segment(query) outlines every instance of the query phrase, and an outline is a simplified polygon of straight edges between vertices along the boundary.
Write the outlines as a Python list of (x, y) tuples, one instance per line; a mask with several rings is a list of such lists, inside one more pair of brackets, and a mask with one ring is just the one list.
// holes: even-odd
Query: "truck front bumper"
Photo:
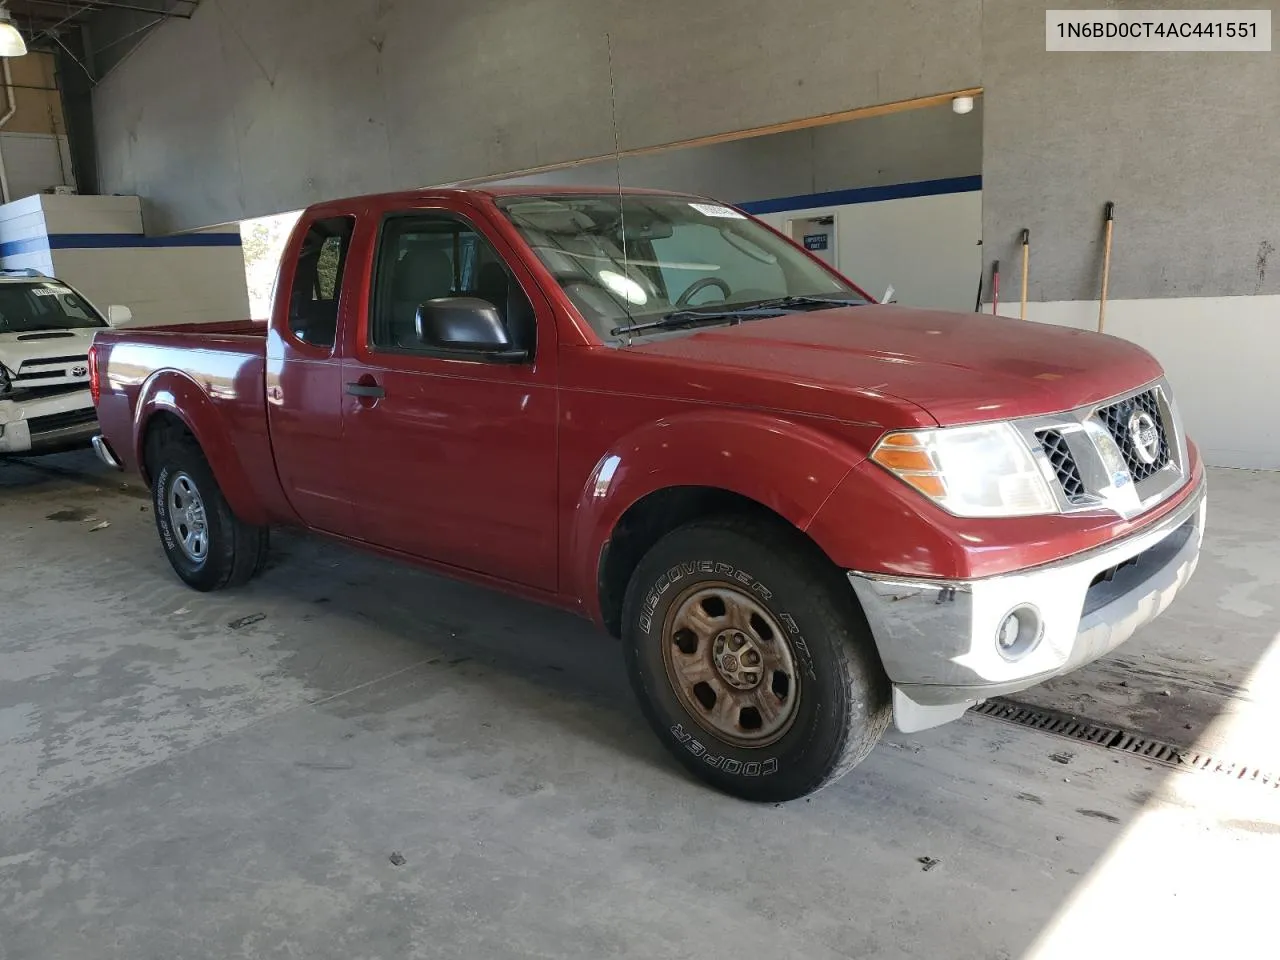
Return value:
[(88, 443), (98, 430), (97, 417), (89, 390), (85, 389), (38, 399), (15, 399), (0, 401), (0, 454), (15, 454), (58, 450)]
[[(1016, 692), (1077, 669), (1116, 648), (1166, 609), (1196, 569), (1203, 536), (1207, 504), (1205, 480), (1201, 479), (1195, 491), (1166, 517), (1110, 544), (1051, 564), (995, 577), (965, 581), (896, 578), (850, 571), (848, 577), (862, 605), (886, 671), (893, 684), (895, 726), (908, 733), (953, 721), (980, 700)], [(1011, 615), (1018, 622), (1004, 634), (1006, 646), (1000, 644), (1002, 627)]]

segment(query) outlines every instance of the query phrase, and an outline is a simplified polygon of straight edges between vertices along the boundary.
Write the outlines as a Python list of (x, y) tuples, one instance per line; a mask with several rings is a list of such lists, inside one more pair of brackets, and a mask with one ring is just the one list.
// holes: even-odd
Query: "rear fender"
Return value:
[(832, 435), (779, 416), (748, 411), (715, 409), (659, 420), (630, 433), (599, 458), (579, 494), (568, 533), (567, 580), (573, 595), (579, 597), (588, 615), (600, 622), (598, 579), (602, 554), (624, 512), (648, 495), (672, 487), (702, 487), (725, 490), (762, 504), (804, 532), (828, 497), (864, 454)]
[(135, 461), (149, 485), (153, 479), (147, 474), (145, 445), (148, 426), (154, 417), (162, 413), (171, 414), (183, 422), (199, 444), (221, 490), (233, 512), (246, 523), (264, 525), (270, 521), (249, 480), (249, 476), (232, 440), (223, 417), (203, 389), (188, 375), (176, 370), (168, 369), (156, 372), (143, 383), (135, 407), (134, 437)]

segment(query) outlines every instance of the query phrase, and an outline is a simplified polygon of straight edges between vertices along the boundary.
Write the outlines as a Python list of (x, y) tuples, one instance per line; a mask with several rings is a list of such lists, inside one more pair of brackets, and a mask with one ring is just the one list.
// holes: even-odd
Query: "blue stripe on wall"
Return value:
[(735, 205), (746, 212), (756, 215), (807, 209), (957, 193), (977, 191), (982, 189), (982, 179), (980, 175), (870, 187), (858, 188), (740, 203)]
[(241, 247), (241, 236), (237, 233), (210, 233), (154, 237), (130, 234), (51, 234), (48, 239), (50, 249), (155, 248), (186, 247)]
[(136, 234), (54, 234), (0, 243), (0, 258), (29, 254), (47, 253), (51, 250), (92, 249), (184, 248), (195, 247), (240, 247), (242, 243), (239, 233), (220, 233), (216, 234), (193, 234), (157, 237), (152, 237)]
[(28, 254), (38, 254), (47, 253), (50, 249), (47, 237), (42, 236), (15, 241), (12, 241), (0, 244), (0, 257), (7, 257)]

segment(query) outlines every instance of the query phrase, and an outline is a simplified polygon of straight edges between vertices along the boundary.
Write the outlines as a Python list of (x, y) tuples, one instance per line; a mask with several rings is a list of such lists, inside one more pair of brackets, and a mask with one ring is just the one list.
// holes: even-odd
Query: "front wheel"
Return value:
[(153, 477), (152, 492), (155, 521), (165, 553), (177, 575), (191, 587), (206, 592), (244, 584), (261, 571), (268, 549), (268, 532), (266, 528), (250, 525), (237, 518), (226, 501), (198, 444), (191, 437), (181, 436), (159, 443), (148, 460)]
[(678, 529), (658, 542), (640, 562), (628, 587), (623, 626), (629, 676), (647, 718), (662, 741), (687, 768), (718, 789), (752, 801), (785, 801), (811, 794), (841, 776), (868, 755), (888, 725), (891, 714), (890, 688), (857, 602), (825, 560), (799, 543), (794, 531), (766, 522), (735, 518), (703, 521)]

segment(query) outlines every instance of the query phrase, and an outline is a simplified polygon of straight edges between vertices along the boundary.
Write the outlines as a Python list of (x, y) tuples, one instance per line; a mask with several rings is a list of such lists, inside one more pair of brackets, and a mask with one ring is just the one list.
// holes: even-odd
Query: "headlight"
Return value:
[(966, 517), (1007, 517), (1058, 513), (1057, 502), (1022, 438), (1010, 424), (1002, 422), (969, 426), (898, 432), (884, 436), (872, 453), (871, 459), (954, 515)]

